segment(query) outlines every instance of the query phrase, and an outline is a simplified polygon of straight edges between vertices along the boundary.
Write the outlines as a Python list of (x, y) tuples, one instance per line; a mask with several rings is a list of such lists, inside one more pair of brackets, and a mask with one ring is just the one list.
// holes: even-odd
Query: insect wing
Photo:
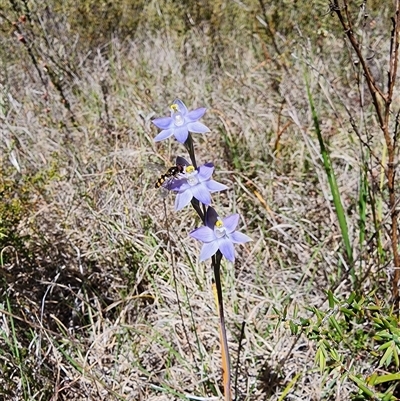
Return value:
[(157, 185), (160, 181), (160, 179), (163, 178), (163, 182), (157, 187), (160, 189), (161, 196), (164, 198), (166, 198), (169, 193), (171, 189), (171, 186), (174, 180), (175, 180), (175, 176), (171, 174), (171, 175), (164, 174), (163, 177), (160, 177), (159, 182), (158, 180)]

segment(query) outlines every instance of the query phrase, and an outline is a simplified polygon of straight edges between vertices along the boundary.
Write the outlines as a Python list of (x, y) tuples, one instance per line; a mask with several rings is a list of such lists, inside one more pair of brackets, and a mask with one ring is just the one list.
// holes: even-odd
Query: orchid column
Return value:
[(180, 173), (171, 178), (172, 182), (165, 181), (162, 185), (166, 188), (177, 193), (175, 204), (175, 211), (179, 210), (191, 203), (201, 219), (203, 226), (191, 231), (190, 236), (204, 243), (199, 257), (200, 263), (212, 257), (212, 266), (214, 271), (216, 300), (220, 322), (220, 329), (222, 353), (224, 393), (226, 401), (232, 400), (230, 380), (230, 368), (229, 353), (226, 336), (223, 307), (222, 290), (220, 275), (220, 264), (223, 256), (229, 261), (234, 263), (235, 257), (234, 245), (251, 241), (251, 238), (244, 234), (236, 231), (240, 216), (236, 214), (224, 218), (220, 217), (211, 205), (211, 193), (229, 189), (226, 186), (211, 179), (215, 167), (211, 162), (197, 167), (193, 141), (191, 133), (198, 133), (203, 134), (209, 132), (208, 127), (198, 121), (206, 112), (206, 108), (199, 108), (189, 112), (182, 100), (176, 99), (170, 107), (171, 111), (171, 117), (156, 118), (152, 122), (162, 131), (153, 139), (157, 142), (174, 136), (176, 140), (184, 145), (189, 154), (191, 164), (181, 157), (177, 157), (177, 163)]

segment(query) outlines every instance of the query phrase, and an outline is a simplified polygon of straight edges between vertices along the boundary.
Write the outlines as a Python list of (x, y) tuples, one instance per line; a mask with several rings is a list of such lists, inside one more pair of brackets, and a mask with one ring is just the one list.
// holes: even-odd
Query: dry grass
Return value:
[[(359, 112), (354, 72), (342, 63), (348, 57), (342, 43), (330, 33), (307, 39), (308, 31), (298, 22), (296, 37), (276, 36), (283, 53), (278, 57), (264, 39), (253, 5), (247, 16), (258, 32), (243, 27), (222, 37), (223, 51), (215, 52), (215, 42), (199, 28), (178, 33), (166, 22), (159, 32), (148, 31), (142, 22), (131, 40), (115, 37), (100, 49), (93, 47), (91, 54), (77, 52), (74, 57), (79, 60), (71, 77), (64, 76), (62, 90), (71, 107), (69, 112), (46, 72), (47, 95), (23, 45), (10, 36), (4, 41), (18, 55), (5, 59), (0, 84), (0, 150), (2, 154), (1, 186), (13, 181), (12, 195), (24, 212), (13, 229), (22, 240), (18, 245), (3, 239), (1, 308), (0, 392), (5, 400), (161, 400), (184, 399), (185, 394), (221, 399), (218, 323), (211, 290), (212, 272), (208, 265), (196, 261), (200, 246), (186, 235), (199, 223), (192, 209), (174, 212), (172, 194), (164, 201), (153, 187), (158, 174), (153, 165), (172, 163), (176, 155), (184, 155), (183, 148), (173, 141), (155, 144), (152, 117), (166, 115), (168, 104), (177, 96), (193, 107), (207, 106), (205, 120), (212, 133), (195, 137), (197, 158), (202, 162), (214, 161), (216, 168), (215, 178), (229, 186), (230, 190), (213, 198), (221, 214), (241, 213), (241, 227), (255, 242), (239, 248), (235, 267), (225, 262), (223, 272), (226, 319), (232, 356), (235, 361), (242, 322), (246, 320), (245, 337), (238, 370), (239, 400), (282, 400), (283, 391), (293, 385), (285, 400), (347, 400), (357, 387), (347, 379), (331, 389), (335, 373), (323, 377), (315, 364), (315, 344), (304, 336), (293, 337), (281, 313), (310, 317), (309, 306), (326, 307), (326, 290), (340, 283), (334, 294), (347, 294), (352, 286), (342, 271), (346, 269), (341, 238), (313, 127), (305, 87), (305, 79), (310, 80), (349, 219), (349, 232), (357, 249), (358, 223), (356, 209), (361, 155), (344, 106), (357, 116)], [(365, 107), (365, 120), (376, 125), (369, 108)], [(368, 368), (368, 359), (358, 362), (361, 372)], [(151, 2), (146, 12), (156, 13), (156, 2)], [(322, 1), (318, 10), (321, 16), (326, 8)], [(379, 63), (384, 55), (378, 54), (374, 60)]]

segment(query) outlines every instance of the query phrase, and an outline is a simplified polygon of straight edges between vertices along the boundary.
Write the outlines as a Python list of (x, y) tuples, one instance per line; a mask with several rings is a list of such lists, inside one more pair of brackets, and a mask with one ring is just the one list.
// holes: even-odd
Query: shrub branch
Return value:
[(384, 137), (387, 150), (388, 159), (385, 171), (389, 195), (389, 207), (391, 219), (391, 226), (390, 231), (393, 261), (394, 265), (394, 272), (392, 284), (392, 295), (395, 307), (398, 311), (400, 304), (399, 288), (400, 276), (400, 262), (398, 248), (398, 212), (396, 208), (397, 203), (395, 189), (395, 167), (396, 135), (390, 136), (390, 126), (391, 106), (397, 73), (399, 53), (400, 0), (395, 0), (395, 12), (392, 18), (392, 26), (390, 46), (390, 58), (386, 93), (378, 86), (370, 71), (360, 45), (354, 33), (348, 6), (347, 0), (345, 0), (340, 4), (339, 0), (334, 0), (330, 5), (331, 11), (336, 14), (343, 28), (344, 32), (349, 40), (361, 64), (379, 123)]

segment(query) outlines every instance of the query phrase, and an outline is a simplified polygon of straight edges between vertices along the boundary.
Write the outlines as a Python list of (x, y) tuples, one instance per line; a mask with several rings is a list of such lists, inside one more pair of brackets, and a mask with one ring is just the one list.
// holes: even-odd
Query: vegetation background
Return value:
[[(257, 0), (121, 0), (116, 2), (105, 0), (0, 0), (0, 370), (0, 396), (5, 400), (132, 400), (221, 399), (220, 347), (218, 340), (218, 321), (211, 290), (212, 272), (208, 265), (197, 261), (200, 246), (187, 236), (199, 223), (190, 207), (177, 214), (173, 210), (173, 194), (163, 199), (153, 185), (159, 176), (183, 151), (173, 140), (154, 144), (155, 129), (150, 119), (168, 114), (168, 105), (178, 96), (191, 108), (208, 107), (204, 121), (212, 133), (195, 137), (198, 160), (216, 164), (215, 178), (231, 188), (213, 199), (222, 214), (241, 213), (241, 229), (255, 241), (238, 249), (236, 265), (225, 263), (223, 273), (226, 318), (233, 365), (236, 400), (398, 400), (400, 334), (390, 295), (394, 270), (386, 179), (386, 149), (363, 72), (329, 1)], [(350, 2), (348, 10), (366, 62), (379, 86), (386, 86), (394, 2), (368, 1)], [(397, 91), (392, 102), (394, 116), (400, 105)], [(394, 137), (398, 125), (393, 117)], [(337, 198), (343, 207), (338, 213)]]

